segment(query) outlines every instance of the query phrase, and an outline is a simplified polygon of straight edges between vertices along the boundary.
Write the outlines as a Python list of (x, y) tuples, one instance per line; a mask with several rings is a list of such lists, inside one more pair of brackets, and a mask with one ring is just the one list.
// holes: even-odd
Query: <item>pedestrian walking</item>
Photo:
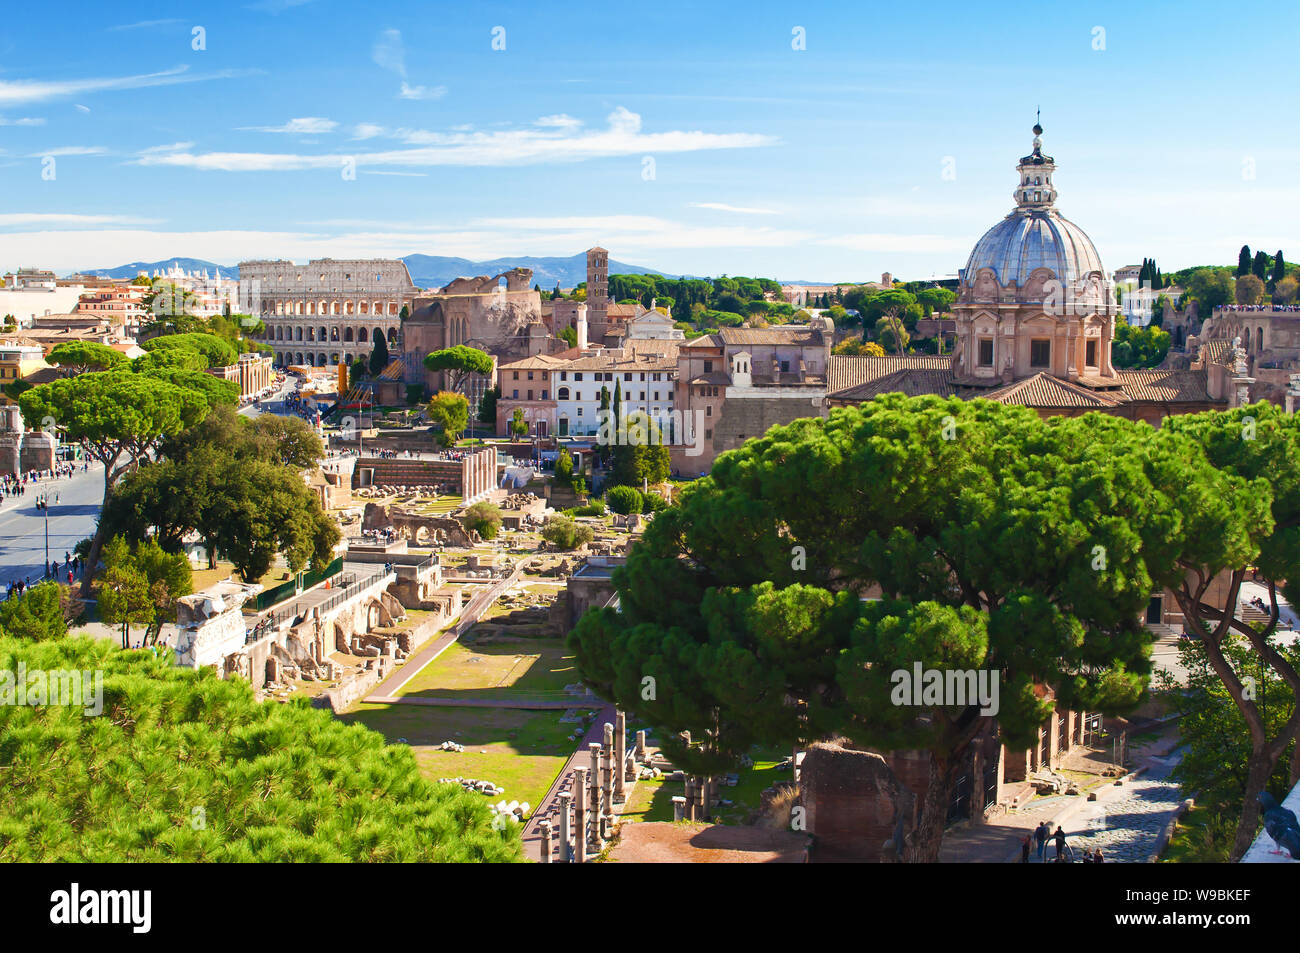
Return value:
[(1028, 863), (1030, 858), (1032, 837), (1030, 834), (1026, 834), (1022, 842), (1021, 855), (1021, 863)]
[(1058, 828), (1053, 836), (1056, 848), (1056, 861), (1062, 861), (1066, 846), (1066, 836), (1062, 827), (1058, 825)]
[(1040, 822), (1034, 833), (1034, 837), (1037, 844), (1037, 855), (1040, 862), (1045, 861), (1045, 847), (1049, 831), (1046, 822)]

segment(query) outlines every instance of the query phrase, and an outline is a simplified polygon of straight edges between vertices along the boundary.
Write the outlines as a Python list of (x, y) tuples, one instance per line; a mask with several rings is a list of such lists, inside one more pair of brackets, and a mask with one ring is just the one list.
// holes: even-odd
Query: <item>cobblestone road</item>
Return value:
[[(1125, 783), (1123, 791), (1104, 800), (1089, 804), (1066, 825), (1067, 843), (1073, 848), (1077, 860), (1080, 850), (1089, 853), (1100, 847), (1106, 862), (1145, 863), (1168, 822), (1184, 797), (1178, 784), (1167, 777), (1181, 755), (1175, 753), (1164, 759), (1152, 759), (1150, 768), (1137, 778)], [(1048, 857), (1054, 856), (1054, 847), (1049, 843)]]

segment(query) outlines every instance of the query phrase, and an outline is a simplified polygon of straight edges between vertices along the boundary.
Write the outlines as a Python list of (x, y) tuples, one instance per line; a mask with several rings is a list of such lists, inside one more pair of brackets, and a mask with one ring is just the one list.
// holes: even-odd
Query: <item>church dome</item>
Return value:
[(1105, 274), (1100, 257), (1090, 239), (1080, 227), (1053, 210), (1041, 211), (1017, 209), (986, 232), (976, 244), (967, 262), (963, 276), (966, 281), (973, 281), (980, 269), (991, 269), (1001, 285), (1024, 285), (1036, 269), (1045, 268), (1064, 284), (1076, 282), (1093, 272)]
[(963, 286), (973, 285), (982, 269), (991, 270), (999, 285), (1023, 287), (1037, 269), (1046, 269), (1065, 286), (1082, 281), (1091, 273), (1105, 274), (1101, 259), (1089, 237), (1079, 226), (1064, 218), (1053, 205), (1057, 194), (1051, 180), (1055, 168), (1054, 159), (1041, 152), (1041, 126), (1034, 126), (1033, 152), (1019, 161), (1020, 181), (1014, 194), (1018, 207), (986, 232), (975, 245), (961, 274)]

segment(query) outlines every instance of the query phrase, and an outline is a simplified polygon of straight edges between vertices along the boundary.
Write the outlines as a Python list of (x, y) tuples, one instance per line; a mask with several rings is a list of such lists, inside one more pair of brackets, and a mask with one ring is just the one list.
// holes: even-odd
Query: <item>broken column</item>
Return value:
[(551, 822), (548, 820), (542, 820), (539, 825), (541, 839), (540, 846), (540, 863), (552, 863), (552, 839)]
[(646, 730), (639, 730), (636, 735), (635, 757), (640, 762), (644, 762), (647, 756), (646, 735)]
[(617, 710), (616, 715), (614, 764), (614, 788), (613, 795), (614, 803), (623, 804), (626, 800), (625, 785), (627, 769), (626, 762), (626, 719), (623, 711)]
[(570, 825), (570, 803), (572, 796), (569, 792), (563, 791), (558, 794), (560, 806), (559, 831), (560, 862), (569, 863)]
[(672, 800), (674, 817), (673, 818), (675, 822), (679, 822), (685, 820), (687, 798), (681, 796), (674, 796)]
[(574, 837), (574, 848), (575, 862), (580, 863), (585, 862), (588, 823), (587, 818), (587, 804), (585, 795), (587, 770), (583, 767), (575, 767), (574, 772), (575, 810)]

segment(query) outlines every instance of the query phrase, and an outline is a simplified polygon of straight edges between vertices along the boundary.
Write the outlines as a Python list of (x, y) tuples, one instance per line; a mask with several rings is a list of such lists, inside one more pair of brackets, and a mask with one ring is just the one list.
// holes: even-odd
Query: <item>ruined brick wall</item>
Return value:
[(835, 743), (817, 743), (807, 749), (800, 771), (800, 786), (809, 832), (815, 839), (815, 856), (820, 860), (875, 862), (882, 860), (882, 847), (893, 838), (900, 820), (905, 834), (913, 826), (917, 801), (914, 795), (894, 773), (885, 758), (875, 753), (847, 748)]
[(713, 431), (713, 456), (742, 445), (746, 440), (763, 435), (772, 426), (789, 423), (799, 418), (822, 416), (820, 399), (815, 404), (810, 395), (808, 398), (728, 398), (723, 405), (720, 419), (712, 423)]

